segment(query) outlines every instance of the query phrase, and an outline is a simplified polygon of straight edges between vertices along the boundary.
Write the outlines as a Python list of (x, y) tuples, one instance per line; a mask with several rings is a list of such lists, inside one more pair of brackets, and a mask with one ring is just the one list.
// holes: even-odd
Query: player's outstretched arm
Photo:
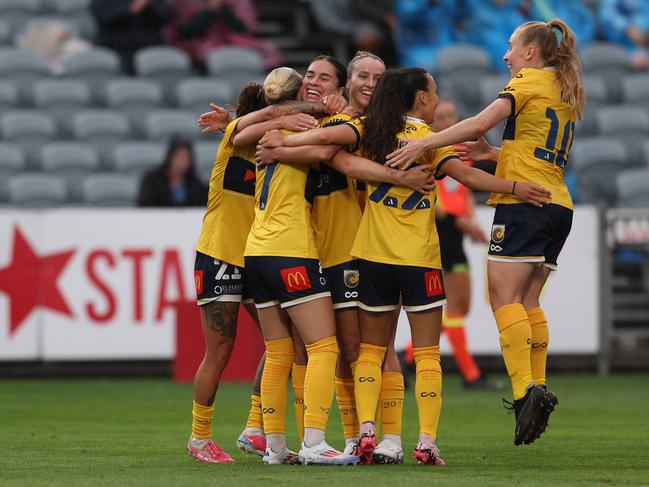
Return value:
[(355, 130), (350, 126), (346, 124), (340, 124), (316, 129), (302, 133), (285, 135), (278, 132), (269, 131), (260, 141), (260, 145), (268, 147), (276, 147), (280, 146), (293, 147), (305, 145), (351, 145), (357, 143), (357, 136)]
[(498, 147), (491, 146), (484, 137), (479, 137), (478, 140), (470, 142), (465, 142), (461, 144), (457, 144), (453, 146), (460, 159), (464, 161), (482, 161), (486, 160), (497, 161), (501, 149)]
[(234, 146), (241, 147), (257, 143), (264, 135), (267, 131), (283, 129), (298, 132), (313, 129), (319, 124), (316, 119), (310, 115), (302, 113), (288, 115), (284, 115), (271, 120), (251, 125), (244, 128), (239, 128), (239, 132), (235, 135), (232, 141)]
[(330, 146), (321, 145), (292, 147), (275, 147), (269, 148), (257, 145), (256, 159), (258, 166), (262, 167), (275, 162), (296, 163), (314, 163), (328, 161), (337, 153), (340, 147), (332, 145)]
[(369, 182), (378, 183), (385, 182), (400, 186), (406, 187), (424, 194), (428, 194), (434, 187), (434, 177), (429, 167), (421, 166), (405, 171), (397, 170), (375, 162), (365, 158), (353, 155), (345, 150), (339, 150), (329, 164), (338, 171), (347, 176)]
[(472, 189), (483, 191), (507, 194), (512, 194), (523, 202), (530, 203), (535, 206), (540, 207), (551, 202), (551, 192), (539, 185), (529, 182), (520, 182), (507, 180), (487, 173), (479, 169), (467, 166), (457, 158), (452, 158), (441, 167), (441, 171)]
[(481, 137), (493, 127), (507, 118), (511, 113), (511, 101), (507, 98), (498, 98), (481, 112), (473, 117), (464, 120), (446, 129), (422, 139), (416, 139), (404, 140), (405, 145), (389, 154), (386, 159), (386, 163), (393, 167), (407, 168), (428, 150), (460, 143)]

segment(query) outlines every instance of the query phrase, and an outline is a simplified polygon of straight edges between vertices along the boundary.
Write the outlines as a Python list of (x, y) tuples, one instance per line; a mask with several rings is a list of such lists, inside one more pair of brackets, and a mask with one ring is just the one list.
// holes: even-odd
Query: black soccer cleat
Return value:
[(535, 425), (535, 431), (526, 439), (525, 444), (531, 443), (536, 439), (540, 437), (545, 431), (548, 426), (549, 417), (559, 403), (557, 396), (552, 392), (547, 390), (546, 386), (540, 386), (543, 388), (545, 397), (544, 400), (544, 406), (539, 412), (537, 417), (534, 421)]
[[(503, 399), (503, 403), (506, 409), (513, 410), (515, 414), (516, 421), (514, 443), (516, 445), (531, 443), (542, 434), (540, 430), (544, 416), (549, 416), (547, 410), (549, 407), (549, 402), (546, 391), (538, 385), (534, 385), (529, 389), (523, 398), (516, 400), (512, 403)], [(554, 409), (554, 405), (551, 406), (550, 412)]]

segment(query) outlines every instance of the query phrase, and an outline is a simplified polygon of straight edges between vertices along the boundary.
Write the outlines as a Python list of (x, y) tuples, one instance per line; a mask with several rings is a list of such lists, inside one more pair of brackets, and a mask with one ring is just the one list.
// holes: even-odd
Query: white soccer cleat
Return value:
[(270, 447), (267, 447), (264, 455), (262, 459), (263, 464), (270, 465), (277, 465), (284, 464), (293, 465), (299, 463), (298, 459), (298, 455), (294, 452), (285, 447), (284, 449), (278, 452), (273, 451)]
[(299, 460), (302, 464), (307, 465), (311, 464), (316, 465), (340, 465), (355, 464), (359, 462), (359, 457), (355, 455), (351, 455), (338, 451), (331, 447), (324, 441), (312, 447), (307, 447), (303, 442), (299, 454)]
[(356, 441), (351, 441), (347, 443), (346, 443), (345, 447), (343, 451), (343, 454), (348, 455), (357, 456), (358, 450), (358, 442)]
[(373, 454), (373, 463), (378, 464), (398, 464), (403, 463), (404, 459), (403, 449), (400, 445), (388, 439), (384, 439), (375, 447)]

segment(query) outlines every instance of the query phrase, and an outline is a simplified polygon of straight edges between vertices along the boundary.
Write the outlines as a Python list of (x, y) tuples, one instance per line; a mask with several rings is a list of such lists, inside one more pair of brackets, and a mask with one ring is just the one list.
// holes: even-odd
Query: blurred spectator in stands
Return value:
[(165, 159), (162, 165), (147, 172), (142, 178), (138, 195), (138, 206), (148, 207), (197, 206), (204, 206), (207, 201), (207, 187), (200, 181), (195, 172), (193, 157), (192, 146), (188, 140), (178, 137), (173, 137), (170, 141)]
[(207, 54), (211, 50), (228, 45), (247, 47), (260, 51), (265, 69), (269, 69), (279, 66), (282, 61), (281, 54), (277, 46), (271, 42), (254, 37), (256, 26), (256, 10), (251, 0), (172, 0), (172, 5), (174, 9), (174, 19), (167, 27), (165, 31), (165, 38), (168, 43), (187, 52), (199, 67), (204, 66)]
[(467, 1), (445, 0), (395, 0), (396, 23), (395, 34), (398, 54), (399, 54), (401, 66), (417, 66), (430, 70), (434, 70), (439, 50), (454, 43), (461, 37), (467, 13)]
[(398, 63), (392, 32), (396, 22), (396, 17), (394, 13), (394, 0), (320, 0), (310, 3), (312, 13), (318, 25), (324, 32), (344, 35), (350, 39), (352, 46), (351, 52), (366, 51), (378, 55), (388, 67)]
[(649, 0), (600, 0), (598, 13), (601, 32), (607, 40), (624, 45), (630, 53), (632, 66), (636, 69), (643, 70), (649, 68)]
[(88, 41), (74, 36), (66, 23), (59, 21), (48, 21), (33, 28), (18, 37), (16, 43), (18, 48), (29, 50), (42, 54), (46, 57), (49, 68), (52, 74), (59, 75), (63, 73), (64, 69), (64, 62), (65, 58), (73, 54), (89, 50), (92, 46)]
[(538, 20), (547, 22), (554, 18), (560, 18), (572, 27), (577, 39), (580, 48), (594, 41), (595, 37), (596, 26), (594, 16), (590, 9), (580, 0), (573, 0), (569, 1), (561, 0), (527, 0), (528, 3), (527, 8), (530, 20)]
[(97, 43), (116, 51), (122, 59), (123, 69), (130, 74), (134, 74), (133, 56), (136, 51), (144, 47), (163, 44), (163, 27), (172, 17), (172, 10), (167, 0), (92, 0), (90, 8), (98, 26)]
[(525, 22), (523, 11), (525, 4), (524, 0), (469, 0), (470, 11), (465, 40), (482, 47), (489, 53), (493, 68), (502, 73), (509, 73), (508, 69), (502, 58), (508, 48), (508, 43), (511, 33), (521, 24)]

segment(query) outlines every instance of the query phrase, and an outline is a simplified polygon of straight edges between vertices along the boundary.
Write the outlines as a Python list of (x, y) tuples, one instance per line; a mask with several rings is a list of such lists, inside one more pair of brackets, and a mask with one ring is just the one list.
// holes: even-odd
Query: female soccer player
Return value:
[[(262, 398), (267, 444), (264, 464), (292, 463), (295, 455), (286, 447), (285, 432), (285, 419), (287, 396), (286, 386), (293, 362), (294, 350), (289, 320), (294, 324), (306, 346), (308, 358), (304, 388), (304, 439), (298, 457), (303, 463), (326, 464), (358, 463), (358, 457), (344, 454), (333, 449), (325, 442), (325, 432), (334, 389), (334, 378), (338, 349), (335, 333), (335, 322), (329, 289), (325, 276), (321, 273), (311, 220), (312, 185), (311, 166), (277, 162), (257, 170), (257, 185), (255, 199), (255, 218), (246, 244), (245, 263), (252, 295), (257, 308), (266, 345), (266, 362), (262, 378)], [(342, 81), (336, 65), (329, 60), (322, 59), (312, 62), (306, 77), (314, 79), (306, 85), (306, 93), (315, 96), (326, 96), (339, 90)]]
[[(209, 186), (208, 205), (197, 247), (195, 270), (196, 289), (206, 347), (205, 356), (196, 373), (194, 384), (193, 427), (187, 449), (190, 455), (203, 462), (233, 462), (232, 458), (211, 441), (211, 423), (213, 415), (213, 404), (220, 377), (229, 360), (235, 340), (239, 303), (243, 301), (252, 317), (257, 321), (256, 312), (244, 286), (243, 253), (247, 236), (254, 217), (254, 199), (255, 181), (254, 146), (233, 147), (232, 138), (239, 128), (261, 120), (269, 114), (263, 112), (266, 102), (294, 98), (301, 85), (301, 77), (290, 68), (279, 68), (268, 75), (265, 93), (259, 84), (251, 84), (245, 87), (240, 95), (237, 112), (238, 118), (228, 124), (218, 151)], [(247, 427), (237, 441), (241, 450), (263, 454), (265, 450), (260, 395), (260, 374), (258, 370)], [(282, 118), (285, 126), (297, 129), (305, 122), (302, 115)]]
[(528, 22), (517, 28), (509, 38), (509, 48), (503, 58), (513, 75), (508, 85), (489, 106), (480, 113), (430, 137), (410, 142), (387, 157), (390, 164), (401, 166), (415, 160), (424, 152), (433, 148), (475, 139), (506, 119), (502, 148), (498, 152), (497, 175), (518, 181), (528, 179), (544, 185), (552, 192), (551, 203), (540, 208), (522, 204), (511, 196), (493, 194), (488, 203), (496, 207), (491, 234), (488, 268), (489, 294), (499, 332), (504, 361), (512, 383), (516, 423), (514, 444), (531, 443), (545, 430), (549, 416), (558, 402), (557, 397), (546, 389), (545, 367), (549, 337), (547, 322), (539, 302), (540, 293), (551, 271), (557, 267), (557, 259), (571, 228), (573, 207), (570, 195), (564, 181), (564, 173), (576, 121), (583, 113), (585, 95), (573, 31), (562, 20), (554, 19), (549, 22)]
[[(360, 424), (359, 455), (370, 461), (376, 445), (376, 408), (381, 388), (381, 367), (385, 354), (393, 312), (399, 305), (401, 299), (410, 321), (417, 369), (416, 393), (420, 419), (420, 438), (413, 457), (421, 463), (443, 465), (434, 441), (441, 404), (441, 370), (439, 366), (439, 336), (441, 325), (441, 307), (445, 302), (438, 245), (434, 222), (434, 192), (428, 197), (393, 185), (369, 183), (365, 210), (351, 253), (360, 259), (360, 304), (361, 346), (355, 377), (355, 394)], [(307, 140), (319, 139), (320, 143), (356, 144), (361, 131), (360, 147), (366, 157), (380, 162), (397, 146), (398, 138), (422, 138), (432, 133), (427, 125), (433, 121), (437, 103), (436, 86), (431, 76), (422, 69), (412, 68), (385, 72), (368, 107), (366, 120), (347, 125), (315, 130), (283, 138), (288, 146)], [(510, 193), (513, 183), (464, 165), (450, 148), (426, 152), (418, 161), (439, 176), (445, 173), (470, 186)], [(515, 193), (524, 200), (540, 204), (545, 200), (546, 193), (542, 187), (531, 183), (519, 183)], [(361, 160), (355, 156), (340, 150), (335, 158)]]
[[(320, 167), (320, 179), (313, 206), (312, 217), (316, 233), (316, 241), (323, 271), (332, 289), (332, 298), (335, 311), (338, 340), (341, 348), (336, 375), (336, 396), (343, 424), (346, 453), (354, 453), (358, 439), (358, 420), (355, 406), (353, 372), (358, 357), (360, 338), (358, 315), (358, 261), (349, 254), (360, 222), (362, 213), (356, 193), (357, 181), (350, 176), (352, 171), (358, 171), (360, 167), (350, 168), (332, 167), (328, 164)], [(386, 357), (381, 401), (384, 439), (376, 448), (377, 461), (395, 463), (402, 462), (403, 454), (400, 444), (401, 422), (404, 386), (400, 365), (392, 345)], [(347, 70), (348, 77), (347, 86), (351, 111), (355, 113), (364, 113), (381, 76), (386, 71), (382, 59), (368, 52), (358, 52), (348, 65)], [(303, 146), (291, 148), (279, 147), (273, 150), (258, 152), (258, 157), (267, 162), (279, 160), (290, 162), (303, 162), (312, 160), (316, 153), (323, 161), (329, 161), (339, 149), (339, 146)], [(379, 174), (365, 176), (377, 182), (388, 181), (404, 184), (408, 182), (391, 179), (373, 163), (368, 166)], [(339, 124), (352, 118), (345, 113), (322, 119), (320, 126), (325, 127)], [(419, 190), (420, 186), (415, 185), (412, 189)]]

